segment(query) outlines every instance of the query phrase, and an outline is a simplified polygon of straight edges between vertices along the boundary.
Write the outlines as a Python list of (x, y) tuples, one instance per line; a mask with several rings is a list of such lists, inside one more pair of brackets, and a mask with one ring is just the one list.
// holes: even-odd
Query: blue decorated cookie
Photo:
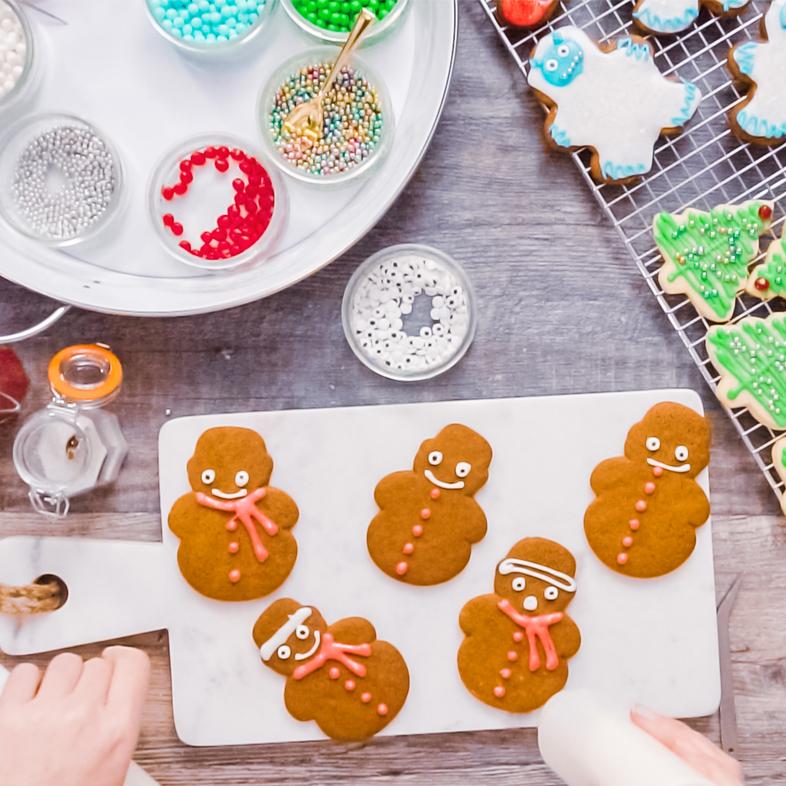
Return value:
[(637, 25), (646, 32), (652, 33), (657, 35), (678, 33), (688, 28), (698, 18), (700, 6), (705, 6), (713, 13), (721, 16), (728, 17), (737, 15), (747, 6), (750, 0), (638, 0), (633, 12), (633, 18)]

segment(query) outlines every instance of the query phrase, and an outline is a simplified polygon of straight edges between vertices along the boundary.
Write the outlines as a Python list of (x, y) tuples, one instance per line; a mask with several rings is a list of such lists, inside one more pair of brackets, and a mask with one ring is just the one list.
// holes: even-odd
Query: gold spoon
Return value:
[(319, 139), (323, 133), (324, 112), (323, 103), (336, 78), (349, 59), (352, 53), (371, 24), (376, 20), (376, 16), (368, 8), (363, 8), (359, 14), (354, 25), (337, 58), (323, 86), (316, 95), (307, 101), (295, 107), (289, 114), (284, 122), (284, 127), (291, 133), (301, 133), (314, 139)]

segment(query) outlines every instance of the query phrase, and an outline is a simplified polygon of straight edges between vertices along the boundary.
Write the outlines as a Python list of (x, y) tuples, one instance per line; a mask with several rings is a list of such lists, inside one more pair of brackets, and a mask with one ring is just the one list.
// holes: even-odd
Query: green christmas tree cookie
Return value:
[(706, 212), (690, 208), (681, 214), (659, 213), (655, 218), (653, 227), (654, 239), (664, 259), (664, 263), (659, 272), (659, 284), (667, 294), (681, 294), (687, 296), (700, 314), (710, 321), (725, 322), (732, 317), (737, 296), (745, 287), (748, 277), (748, 268), (759, 251), (759, 238), (769, 228), (773, 212), (773, 202), (752, 200), (739, 205), (723, 205)]
[(786, 229), (782, 238), (773, 242), (769, 247), (763, 263), (756, 266), (750, 274), (746, 288), (747, 293), (766, 301), (776, 297), (786, 297)]
[(716, 392), (720, 400), (729, 408), (746, 407), (753, 417), (771, 429), (786, 430), (786, 313), (777, 313), (766, 318), (748, 317), (731, 326), (713, 326), (708, 332), (706, 342), (707, 352), (720, 377)]

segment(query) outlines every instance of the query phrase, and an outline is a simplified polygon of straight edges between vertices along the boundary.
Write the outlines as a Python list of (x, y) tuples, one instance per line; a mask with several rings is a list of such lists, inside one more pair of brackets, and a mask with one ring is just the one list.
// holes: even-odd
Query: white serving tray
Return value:
[[(199, 435), (210, 426), (229, 425), (251, 427), (263, 434), (275, 463), (272, 483), (290, 493), (300, 506), (301, 519), (293, 531), (300, 547), (297, 565), (280, 590), (266, 599), (238, 604), (211, 601), (194, 592), (180, 575), (176, 561), (177, 540), (164, 525), (163, 544), (55, 538), (10, 538), (0, 541), (0, 575), (5, 583), (25, 583), (44, 573), (58, 574), (69, 587), (69, 600), (61, 610), (23, 623), (0, 617), (0, 649), (16, 656), (165, 628), (169, 633), (175, 723), (179, 737), (191, 745), (223, 745), (320, 739), (316, 724), (295, 722), (283, 707), (284, 679), (262, 665), (251, 637), (254, 620), (275, 598), (289, 596), (318, 607), (330, 622), (349, 615), (363, 615), (375, 624), (379, 637), (393, 642), (407, 659), (412, 679), (408, 702), (384, 733), (392, 735), (533, 726), (539, 714), (510, 715), (480, 703), (462, 685), (455, 664), (461, 633), (456, 619), (466, 600), (492, 590), (495, 565), (520, 537), (545, 536), (561, 542), (576, 555), (578, 591), (568, 610), (581, 629), (584, 644), (570, 663), (569, 687), (586, 687), (645, 704), (670, 715), (689, 717), (714, 713), (720, 697), (711, 524), (701, 527), (694, 555), (674, 574), (652, 581), (631, 580), (608, 569), (590, 552), (583, 535), (583, 513), (592, 496), (587, 479), (599, 461), (620, 453), (628, 429), (654, 403), (673, 400), (703, 411), (699, 395), (686, 389), (640, 392), (204, 416), (179, 419), (166, 424), (160, 434), (161, 507), (165, 517), (176, 498), (188, 490), (185, 467)], [(387, 473), (409, 467), (420, 442), (454, 420), (465, 423), (487, 436), (495, 452), (488, 482), (476, 497), (490, 519), (488, 536), (474, 547), (470, 565), (454, 580), (435, 587), (410, 587), (387, 577), (373, 564), (366, 550), (366, 527), (375, 513), (373, 487)], [(698, 480), (708, 489), (707, 471)]]
[(299, 30), (279, 5), (262, 34), (238, 60), (222, 65), (186, 57), (154, 30), (145, 11), (145, 0), (32, 0), (25, 4), (45, 56), (43, 85), (32, 111), (66, 111), (92, 121), (116, 142), (127, 166), (128, 203), (120, 231), (99, 247), (63, 252), (46, 248), (20, 236), (0, 221), (0, 276), (59, 300), (93, 310), (139, 316), (169, 316), (209, 312), (250, 302), (285, 288), (314, 273), (351, 247), (381, 218), (414, 173), (435, 130), (447, 93), (455, 53), (458, 19), (457, 0), (414, 0), (398, 27), (384, 40), (361, 50), (361, 56), (384, 76), (392, 97), (397, 124), (395, 142), (386, 160), (362, 183), (328, 190), (287, 179), (291, 217), (277, 254), (252, 270), (219, 275), (203, 274), (179, 264), (162, 249), (149, 222), (146, 200), (148, 181), (157, 162), (174, 144), (206, 132), (230, 132), (257, 143), (256, 101), (262, 85), (284, 59), (321, 43)]

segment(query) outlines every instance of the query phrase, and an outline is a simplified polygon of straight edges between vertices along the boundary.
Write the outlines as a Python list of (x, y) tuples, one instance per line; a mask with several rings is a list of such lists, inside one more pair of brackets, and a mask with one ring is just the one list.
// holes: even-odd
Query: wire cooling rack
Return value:
[[(776, 217), (769, 234), (776, 239), (784, 222), (782, 210), (786, 205), (786, 143), (772, 148), (741, 143), (732, 133), (726, 120), (730, 109), (743, 98), (726, 66), (730, 46), (749, 40), (759, 40), (760, 22), (768, 4), (754, 0), (741, 16), (725, 20), (703, 11), (697, 23), (677, 36), (649, 37), (655, 48), (655, 59), (661, 71), (698, 84), (704, 96), (697, 113), (681, 135), (661, 138), (656, 146), (653, 169), (646, 177), (629, 186), (596, 185), (590, 174), (590, 153), (584, 149), (572, 155), (587, 184), (617, 230), (660, 305), (713, 392), (720, 378), (711, 364), (704, 345), (710, 323), (698, 314), (688, 299), (663, 293), (656, 276), (663, 261), (654, 243), (651, 229), (654, 216), (659, 211), (678, 212), (690, 206), (703, 210), (748, 199), (770, 199), (776, 201)], [(600, 44), (628, 32), (640, 34), (632, 23), (632, 0), (569, 0), (562, 2), (552, 19), (535, 31), (521, 31), (501, 25), (495, 14), (495, 0), (478, 0), (522, 73), (527, 77), (529, 56), (538, 39), (557, 27), (571, 24), (583, 29)], [(781, 435), (758, 423), (744, 408), (728, 412), (745, 445), (778, 497), (785, 489), (771, 461), (771, 446)], [(745, 294), (739, 297), (732, 323), (748, 315), (764, 317), (779, 309), (777, 301), (765, 302)], [(764, 237), (762, 244), (761, 260), (769, 244)]]

